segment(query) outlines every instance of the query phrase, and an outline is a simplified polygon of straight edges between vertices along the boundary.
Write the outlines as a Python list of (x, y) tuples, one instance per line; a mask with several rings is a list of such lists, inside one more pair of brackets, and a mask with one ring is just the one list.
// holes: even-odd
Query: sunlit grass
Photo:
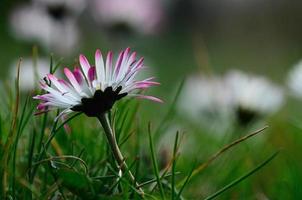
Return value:
[[(1, 134), (0, 144), (1, 166), (1, 196), (5, 198), (30, 199), (48, 199), (56, 196), (65, 199), (138, 199), (142, 198), (151, 199), (170, 199), (203, 198), (212, 199), (216, 197), (228, 199), (234, 196), (239, 198), (266, 191), (261, 187), (255, 190), (251, 185), (258, 182), (256, 178), (252, 180), (247, 179), (251, 174), (263, 181), (261, 169), (274, 158), (277, 154), (269, 155), (280, 148), (272, 146), (261, 151), (262, 145), (253, 150), (249, 139), (262, 131), (264, 133), (255, 137), (262, 137), (268, 130), (261, 129), (248, 135), (248, 129), (236, 131), (243, 132), (241, 136), (233, 135), (222, 143), (214, 140), (207, 140), (213, 143), (203, 141), (207, 136), (202, 136), (195, 127), (185, 131), (193, 134), (184, 134), (182, 129), (174, 133), (174, 137), (170, 138), (167, 159), (159, 150), (159, 145), (169, 126), (177, 122), (175, 108), (182, 85), (180, 85), (172, 101), (162, 105), (167, 111), (164, 116), (158, 116), (160, 124), (152, 125), (152, 119), (141, 118), (141, 103), (134, 100), (124, 100), (118, 103), (111, 112), (110, 120), (115, 132), (118, 144), (124, 153), (128, 169), (134, 173), (135, 179), (144, 191), (144, 196), (141, 195), (137, 188), (123, 172), (121, 176), (118, 166), (112, 156), (102, 129), (97, 120), (77, 114), (63, 121), (53, 121), (60, 112), (51, 112), (35, 116), (35, 108), (37, 103), (32, 98), (35, 92), (27, 94), (21, 94), (18, 88), (18, 75), (15, 84), (1, 87), (1, 94), (0, 126)], [(188, 146), (184, 141), (189, 137), (193, 138), (195, 146)], [(298, 197), (300, 193), (294, 182), (292, 187)], [(273, 168), (274, 173), (280, 169), (270, 165), (262, 169)], [(56, 65), (50, 67), (50, 71), (61, 68)], [(186, 149), (192, 149), (195, 154), (185, 153)], [(301, 180), (297, 174), (293, 180), (297, 182)], [(298, 169), (292, 166), (294, 173), (299, 174)], [(67, 129), (63, 125), (68, 125), (71, 130)], [(300, 132), (294, 126), (290, 128)], [(270, 188), (265, 183), (263, 188)], [(231, 152), (226, 152), (236, 146)], [(269, 195), (273, 190), (267, 190)], [(288, 172), (287, 176), (293, 175)], [(268, 179), (269, 184), (273, 181)]]

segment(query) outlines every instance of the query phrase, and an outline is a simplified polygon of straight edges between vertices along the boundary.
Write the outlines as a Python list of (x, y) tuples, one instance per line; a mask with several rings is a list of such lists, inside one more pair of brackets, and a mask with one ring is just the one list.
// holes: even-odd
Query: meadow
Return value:
[(293, 3), (264, 1), (264, 3), (247, 1), (246, 5), (225, 0), (219, 4), (209, 2), (181, 1), (176, 2), (155, 0), (141, 3), (131, 0), (126, 4), (116, 0), (109, 3), (103, 0), (85, 1), (20, 0), (15, 2), (6, 0), (0, 10), (4, 17), (0, 19), (1, 66), (0, 86), (0, 199), (232, 199), (301, 199), (302, 159), (300, 152), (302, 145), (302, 124), (301, 116), (302, 94), (301, 29), (297, 26), (301, 17), (299, 0)]

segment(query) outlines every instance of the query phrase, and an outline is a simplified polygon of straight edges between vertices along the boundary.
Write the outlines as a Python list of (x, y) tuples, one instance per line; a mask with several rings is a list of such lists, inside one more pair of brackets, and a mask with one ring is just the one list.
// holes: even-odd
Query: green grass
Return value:
[[(163, 32), (152, 36), (130, 34), (123, 37), (116, 37), (109, 34), (90, 20), (88, 8), (77, 20), (81, 33), (81, 40), (75, 49), (63, 58), (55, 52), (51, 56), (50, 72), (61, 71), (63, 67), (78, 64), (77, 57), (79, 53), (86, 53), (89, 60), (93, 60), (95, 48), (116, 51), (129, 46), (145, 58), (147, 65), (161, 85), (147, 93), (161, 97), (165, 103), (161, 105), (154, 104), (147, 101), (123, 100), (117, 103), (111, 112), (110, 118), (117, 140), (129, 169), (145, 193), (144, 199), (225, 199), (301, 199), (302, 165), (301, 149), (302, 145), (302, 116), (301, 101), (288, 98), (282, 110), (271, 117), (262, 119), (244, 128), (233, 127), (220, 135), (191, 121), (176, 110), (177, 102), (186, 76), (193, 74), (207, 75), (224, 73), (231, 68), (237, 68), (267, 76), (285, 87), (285, 77), (292, 65), (301, 59), (301, 30), (298, 26), (301, 16), (300, 7), (293, 3), (280, 7), (267, 4), (259, 9), (255, 6), (259, 15), (255, 16), (252, 8), (249, 12), (243, 12), (235, 18), (236, 12), (228, 12), (224, 9), (203, 12), (194, 14), (194, 19), (175, 10), (179, 6), (176, 2), (166, 4), (167, 21), (163, 25)], [(37, 42), (23, 41), (14, 37), (10, 31), (9, 18), (13, 9), (21, 3), (28, 4), (29, 0), (20, 0), (14, 1), (4, 0), (0, 9), (2, 15), (0, 19), (1, 66), (0, 85), (0, 199), (141, 199), (140, 194), (124, 172), (120, 178), (119, 170), (108, 146), (104, 132), (97, 119), (89, 118), (82, 114), (76, 114), (65, 120), (53, 121), (60, 111), (53, 111), (46, 114), (35, 116), (37, 102), (32, 99), (34, 95), (43, 92), (38, 89), (25, 93), (18, 91), (18, 81), (9, 76), (12, 61), (20, 57), (48, 56), (52, 51)], [(260, 134), (250, 134), (266, 126), (269, 126)], [(281, 148), (278, 158), (272, 153)], [(64, 128), (65, 123), (71, 128), (70, 132)], [(188, 7), (180, 7), (183, 12)], [(201, 16), (214, 16), (209, 18)]]
[[(87, 117), (83, 114), (77, 113), (62, 121), (53, 121), (60, 111), (54, 111), (40, 115), (34, 115), (37, 102), (30, 97), (41, 91), (35, 91), (28, 94), (19, 93), (17, 77), (15, 85), (2, 85), (0, 103), (1, 107), (0, 116), (1, 194), (1, 198), (24, 199), (47, 199), (57, 197), (64, 199), (175, 199), (211, 199), (215, 198), (224, 199), (254, 199), (258, 195), (264, 195), (270, 198), (290, 198), (291, 194), (296, 198), (302, 197), (298, 184), (302, 179), (300, 159), (294, 155), (301, 146), (301, 127), (298, 119), (285, 124), (286, 115), (282, 111), (278, 117), (270, 119), (268, 128), (258, 129), (264, 127), (258, 123), (244, 129), (233, 129), (230, 137), (220, 140), (206, 130), (192, 125), (182, 117), (178, 116), (175, 108), (183, 83), (179, 85), (171, 100), (162, 105), (157, 109), (165, 108), (165, 114), (155, 119), (150, 118), (141, 111), (148, 112), (144, 106), (152, 103), (129, 99), (123, 100), (117, 103), (112, 110), (110, 117), (110, 121), (129, 170), (134, 174), (135, 180), (145, 193), (143, 198), (137, 187), (133, 184), (126, 173), (121, 174), (109, 147), (102, 128), (97, 119)], [(161, 151), (160, 145), (165, 139), (168, 129), (174, 124), (179, 124), (181, 128), (172, 135), (164, 149), (166, 154)], [(277, 160), (266, 166), (276, 155), (267, 156), (280, 148), (284, 148)], [(60, 70), (59, 65), (53, 65), (50, 70)], [(71, 131), (65, 130), (64, 125), (70, 126)], [(284, 185), (287, 189), (281, 190)]]

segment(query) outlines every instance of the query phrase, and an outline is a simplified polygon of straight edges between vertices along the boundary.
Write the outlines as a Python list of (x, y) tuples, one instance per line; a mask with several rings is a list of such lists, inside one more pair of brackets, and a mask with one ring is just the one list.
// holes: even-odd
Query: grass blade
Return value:
[[(42, 160), (45, 152), (48, 148), (52, 139), (53, 139), (58, 131), (67, 123), (76, 117), (82, 114), (83, 113), (79, 112), (70, 117), (61, 124), (60, 124), (57, 129), (58, 120), (56, 121), (55, 122), (53, 126), (49, 137), (45, 143), (44, 146), (44, 150), (41, 145), (41, 148), (40, 153), (39, 153), (37, 161), (38, 162)], [(35, 165), (30, 173), (30, 183), (32, 183), (38, 167), (40, 165)]]
[[(238, 144), (239, 144), (244, 141), (260, 133), (265, 130), (265, 129), (269, 127), (267, 126), (264, 127), (256, 131), (242, 137), (225, 146), (208, 159), (205, 163), (203, 163), (200, 165), (194, 170), (192, 175), (191, 178), (195, 176), (206, 168), (214, 161), (225, 152)], [(180, 182), (178, 185), (179, 185), (184, 183), (185, 179), (181, 181)]]
[(277, 151), (269, 157), (264, 161), (244, 175), (236, 179), (230, 183), (219, 190), (213, 194), (204, 199), (206, 200), (210, 200), (215, 198), (232, 187), (236, 185), (250, 176), (259, 170), (266, 165), (271, 161), (278, 155), (279, 151)]
[(159, 171), (158, 166), (156, 159), (156, 156), (155, 155), (153, 142), (151, 134), (151, 125), (149, 122), (148, 128), (149, 140), (149, 144), (151, 153), (152, 161), (153, 166), (155, 175), (157, 180), (157, 183), (159, 187), (160, 193), (162, 199), (165, 199), (165, 195), (164, 192), (160, 179)]
[(14, 142), (17, 132), (16, 127), (17, 129), (17, 124), (19, 109), (20, 93), (19, 89), (20, 73), (20, 68), (22, 60), (21, 58), (18, 63), (17, 70), (16, 85), (15, 83), (16, 88), (15, 107), (14, 105), (13, 111), (13, 115), (12, 122), (8, 137), (4, 147), (4, 151), (3, 156), (1, 159), (0, 174), (1, 172), (0, 176), (2, 180), (2, 191), (4, 199), (6, 199), (6, 192), (8, 185), (7, 186), (8, 172), (9, 158), (12, 146)]
[(174, 195), (175, 187), (175, 175), (176, 159), (177, 148), (178, 144), (179, 132), (177, 131), (174, 144), (173, 152), (173, 156), (172, 171), (171, 185), (172, 191), (172, 195), (171, 199), (174, 200), (175, 193)]
[[(185, 187), (189, 181), (193, 173), (195, 166), (194, 164), (193, 166), (185, 180), (182, 186), (179, 191), (177, 196), (176, 199), (181, 199), (181, 195)], [(172, 192), (174, 192), (173, 190)]]
[(184, 85), (185, 79), (183, 79), (180, 84), (177, 90), (174, 99), (173, 97), (173, 101), (169, 108), (167, 113), (164, 117), (162, 121), (160, 123), (156, 131), (155, 132), (155, 138), (161, 138), (159, 137), (158, 136), (164, 127), (166, 123), (169, 119), (174, 113), (174, 109), (177, 102), (179, 98), (181, 92)]
[(15, 197), (15, 188), (16, 168), (16, 163), (17, 149), (22, 130), (21, 129), (23, 121), (27, 106), (29, 98), (29, 96), (28, 95), (23, 106), (22, 112), (20, 118), (20, 122), (18, 124), (18, 128), (15, 141), (13, 145), (13, 149), (12, 168), (12, 193)]

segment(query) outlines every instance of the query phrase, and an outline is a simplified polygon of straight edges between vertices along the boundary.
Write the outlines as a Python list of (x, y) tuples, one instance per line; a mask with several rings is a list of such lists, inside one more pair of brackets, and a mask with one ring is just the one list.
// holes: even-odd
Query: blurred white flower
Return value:
[[(32, 58), (24, 58), (26, 59), (22, 59), (20, 67), (20, 90), (23, 91), (29, 91), (34, 89), (36, 84), (36, 80), (39, 80), (43, 78), (49, 71), (50, 63), (49, 59), (42, 58), (38, 59), (37, 58), (36, 67), (35, 65)], [(14, 78), (17, 74), (17, 69), (19, 61), (20, 60), (15, 60), (12, 64), (10, 68), (10, 77)]]
[(259, 115), (264, 115), (271, 114), (279, 110), (284, 101), (284, 94), (282, 89), (263, 77), (258, 76), (254, 76), (235, 70), (228, 72), (225, 78), (226, 84), (230, 89), (232, 93), (232, 103), (237, 115), (243, 123), (249, 123), (255, 117)]
[(126, 0), (128, 1), (120, 0), (94, 0), (92, 4), (92, 11), (96, 21), (106, 26), (113, 27), (119, 25), (124, 24), (137, 31), (146, 34), (151, 34), (155, 33), (159, 30), (159, 26), (162, 20), (164, 14), (161, 0)]
[(178, 108), (180, 113), (183, 114), (193, 121), (209, 128), (213, 129), (220, 129), (216, 131), (224, 131), (230, 124), (231, 114), (232, 116), (231, 104), (232, 102), (231, 93), (229, 89), (224, 83), (222, 78), (218, 77), (211, 77), (195, 76), (190, 78), (186, 81), (179, 99)]
[(56, 9), (57, 7), (58, 11), (66, 10), (64, 11), (68, 12), (73, 12), (69, 14), (79, 14), (83, 11), (86, 6), (86, 0), (33, 0), (34, 2), (35, 3), (40, 4), (46, 6), (50, 8)]
[(78, 42), (79, 34), (75, 19), (72, 15), (67, 14), (63, 7), (61, 8), (54, 8), (46, 6), (42, 6), (34, 3), (34, 4), (22, 6), (14, 10), (11, 15), (10, 18), (11, 29), (13, 33), (17, 38), (33, 42), (37, 42), (46, 48), (57, 53), (66, 55), (71, 53), (74, 48)]
[(249, 75), (238, 71), (231, 71), (222, 78), (210, 76), (211, 77), (192, 77), (186, 81), (179, 100), (178, 108), (181, 114), (183, 114), (193, 121), (218, 132), (224, 131), (232, 125), (235, 119), (239, 124), (244, 125), (248, 124), (258, 117), (260, 117), (271, 114), (279, 110), (284, 101), (284, 94), (282, 89), (263, 77)]
[(287, 84), (290, 89), (292, 94), (297, 97), (302, 98), (302, 60), (298, 62), (298, 63), (294, 65), (292, 70), (289, 72), (287, 80)]

